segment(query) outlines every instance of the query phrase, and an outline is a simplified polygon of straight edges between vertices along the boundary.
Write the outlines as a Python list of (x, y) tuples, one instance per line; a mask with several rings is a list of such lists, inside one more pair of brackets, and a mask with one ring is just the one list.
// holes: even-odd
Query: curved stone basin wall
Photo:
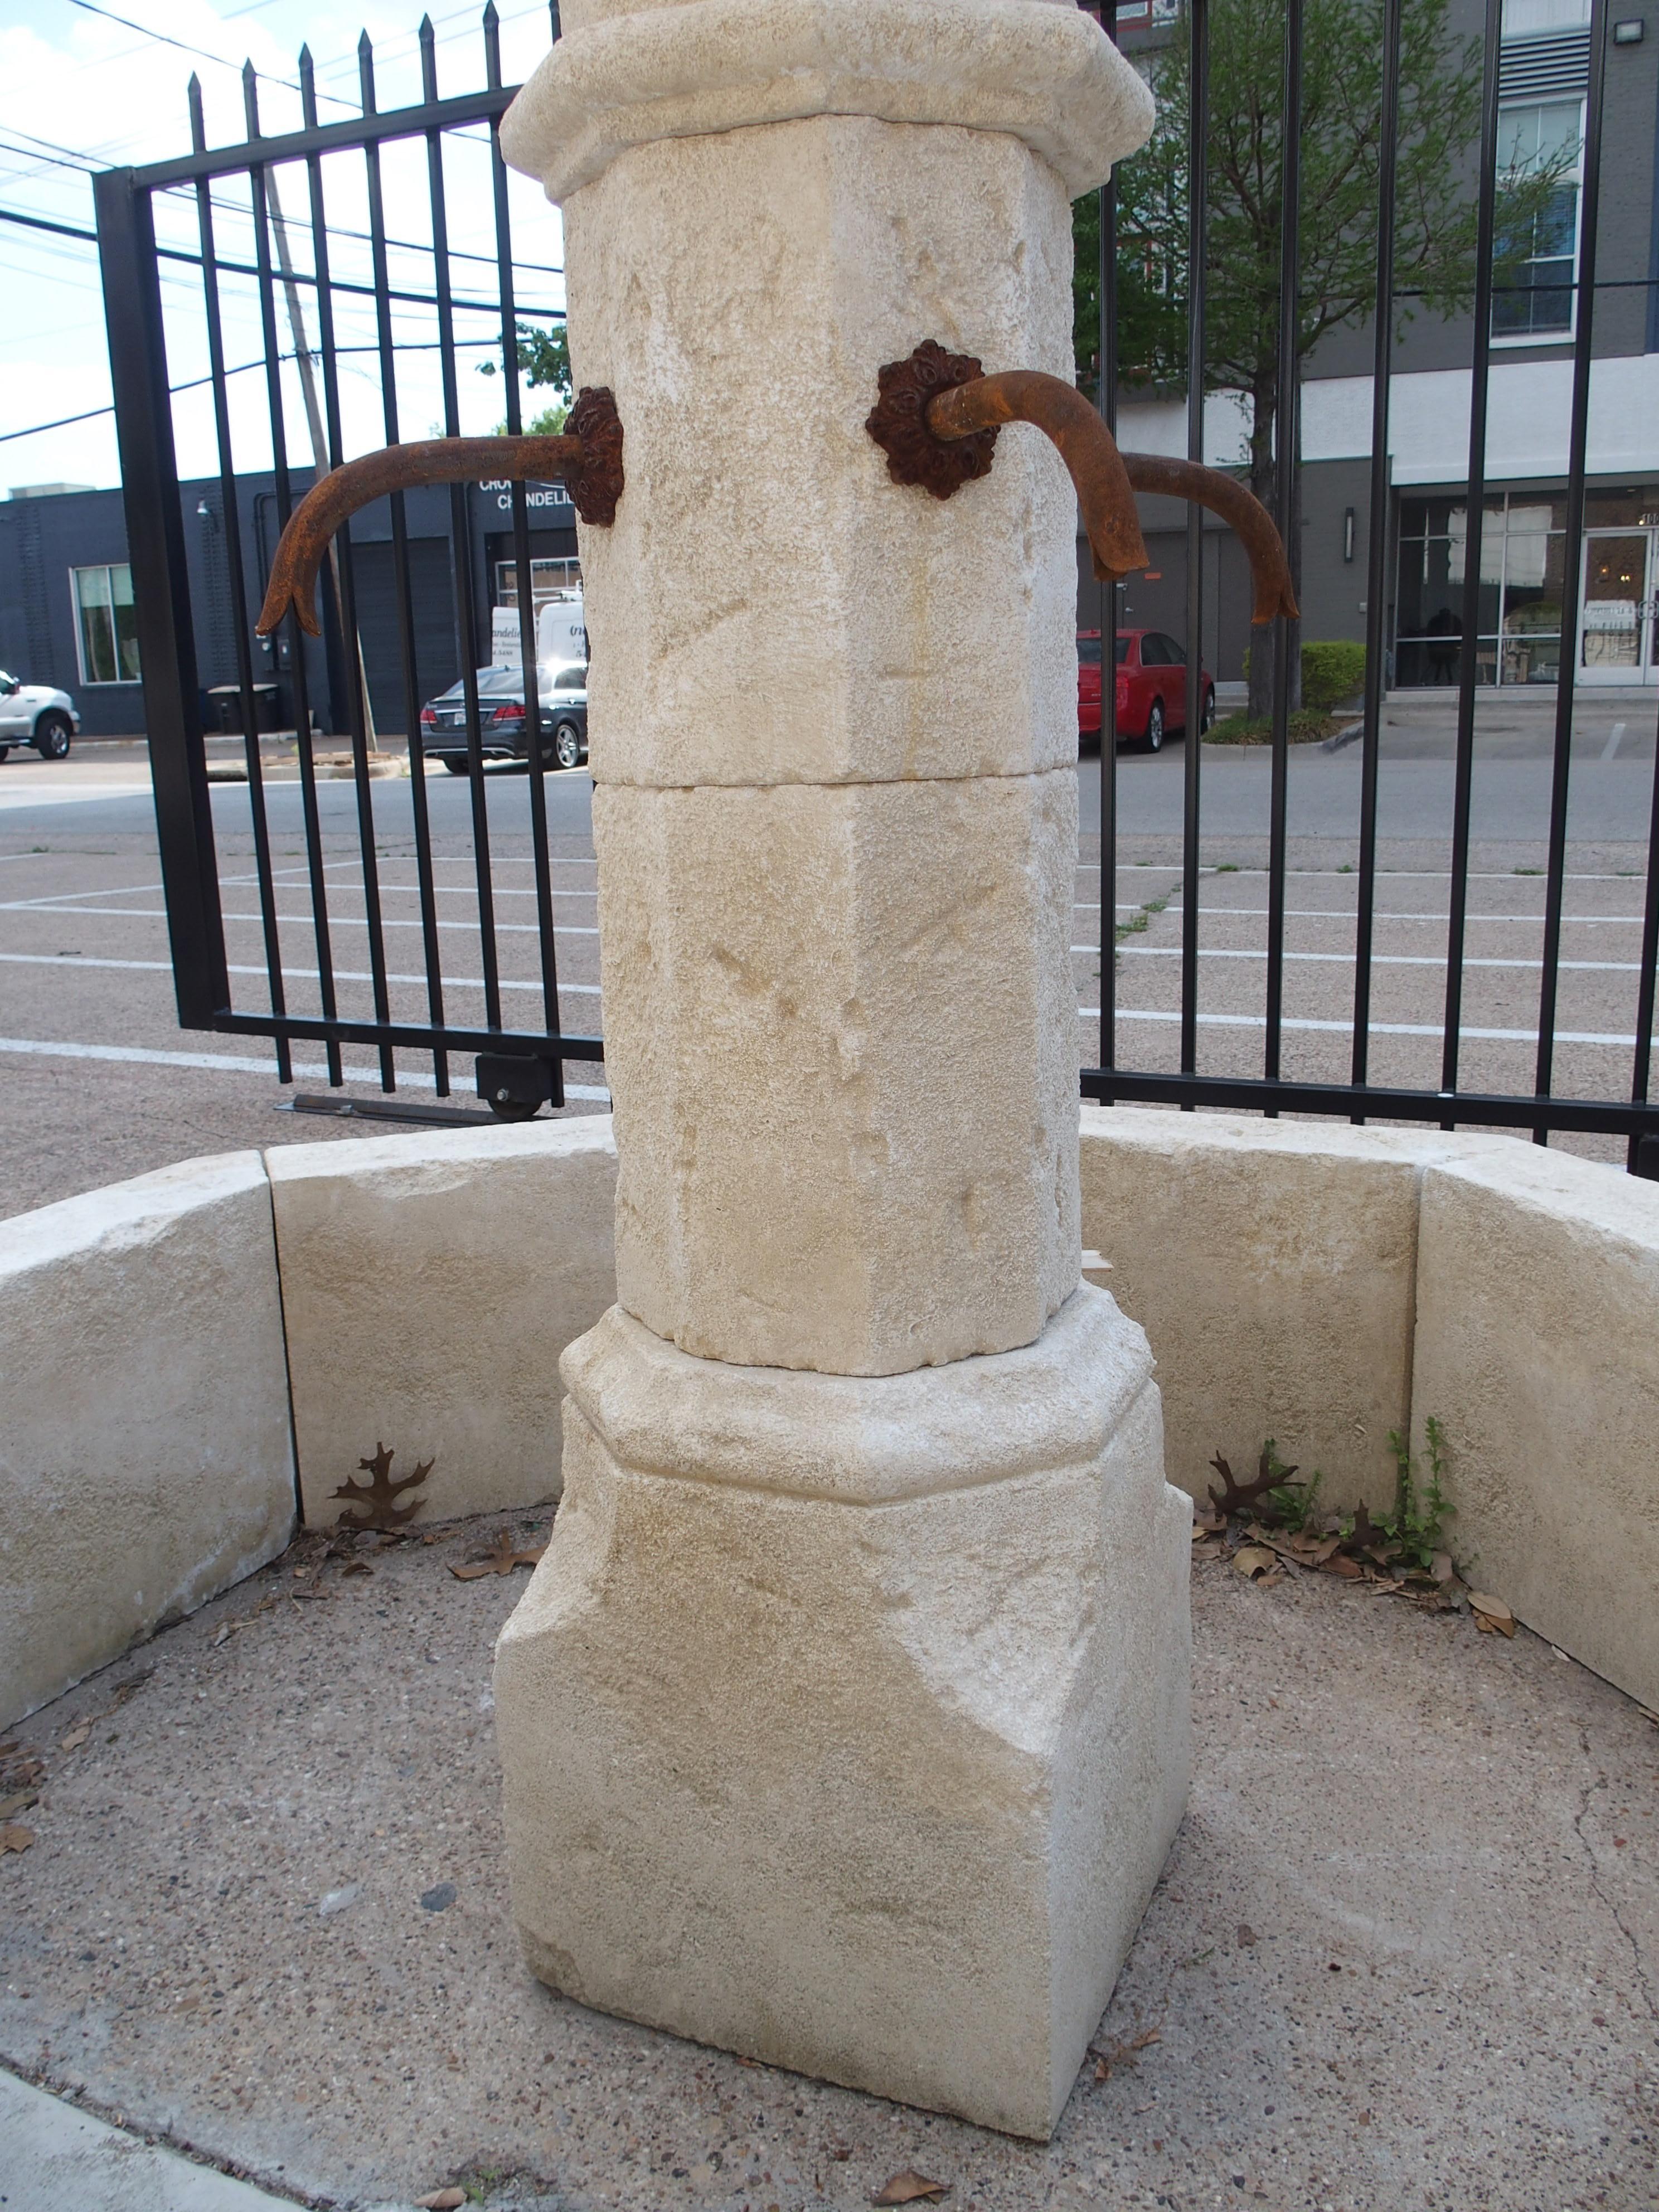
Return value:
[[(431, 1459), (425, 1518), (540, 1504), (559, 1491), (559, 1354), (612, 1303), (615, 1159), (608, 1120), (595, 1119), (279, 1148), (193, 1161), (9, 1221), (0, 1234), (0, 1721), (21, 1716), (280, 1552), (297, 1525), (335, 1519), (334, 1490), (380, 1442), (396, 1450), (395, 1474)], [(1392, 1498), (1390, 1431), (1446, 1427), (1455, 1554), (1528, 1626), (1650, 1706), (1659, 1702), (1659, 1187), (1515, 1139), (1085, 1107), (1082, 1125), (1083, 1241), (1113, 1262), (1105, 1284), (1150, 1335), (1163, 1393), (1169, 1479), (1201, 1496), (1212, 1452), (1249, 1462), (1268, 1435), (1305, 1471), (1321, 1468), (1333, 1505)]]

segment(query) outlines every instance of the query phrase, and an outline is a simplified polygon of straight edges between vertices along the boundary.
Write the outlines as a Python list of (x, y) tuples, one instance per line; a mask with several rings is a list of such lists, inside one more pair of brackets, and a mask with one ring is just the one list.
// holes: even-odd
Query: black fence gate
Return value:
[[(505, 428), (518, 432), (523, 408), (515, 370), (521, 317), (556, 334), (560, 302), (526, 299), (522, 283), (560, 273), (514, 258), (497, 125), (514, 89), (502, 85), (493, 6), (483, 23), (484, 90), (441, 98), (430, 23), (423, 25), (421, 105), (377, 111), (373, 54), (360, 46), (360, 112), (320, 123), (309, 57), (301, 57), (303, 130), (262, 136), (250, 70), (245, 143), (207, 149), (196, 104), (195, 149), (176, 161), (105, 173), (96, 182), (99, 230), (149, 730), (180, 1022), (191, 1028), (271, 1036), (285, 1083), (295, 1041), (320, 1041), (332, 1085), (343, 1045), (377, 1050), (384, 1090), (394, 1090), (396, 1055), (428, 1054), (441, 1097), (453, 1055), (490, 1054), (519, 1109), (563, 1096), (566, 1063), (602, 1060), (600, 1038), (562, 1028), (556, 957), (555, 867), (577, 865), (552, 850), (543, 775), (527, 775), (527, 882), (504, 886), (494, 859), (482, 707), (474, 673), (484, 658), (462, 488), (449, 501), (450, 562), (471, 792), (464, 853), (434, 830), (425, 784), (421, 714), (428, 652), (402, 496), (391, 502), (390, 587), (398, 618), (410, 769), (407, 833), (414, 881), (385, 879), (383, 834), (394, 787), (374, 777), (374, 732), (356, 650), (358, 581), (349, 530), (337, 539), (333, 647), (349, 700), (349, 818), (319, 769), (310, 727), (303, 641), (292, 633), (303, 866), (288, 870), (273, 853), (270, 794), (262, 778), (250, 580), (243, 570), (239, 473), (268, 465), (283, 523), (299, 492), (346, 444), (341, 378), (366, 361), (379, 384), (373, 439), (400, 437), (397, 366), (402, 354), (436, 356), (445, 434), (459, 434), (458, 364), (471, 346), (505, 368)], [(1380, 773), (1395, 550), (1390, 533), (1389, 386), (1403, 291), (1395, 270), (1403, 43), (1418, 0), (1373, 0), (1379, 49), (1366, 638), (1351, 957), (1342, 956), (1352, 1011), (1339, 1021), (1286, 1017), (1291, 641), (1281, 620), (1256, 647), (1273, 656), (1259, 1068), (1200, 1067), (1206, 747), (1188, 743), (1182, 768), (1178, 1003), (1162, 1016), (1179, 1036), (1174, 1066), (1137, 1066), (1121, 1039), (1135, 1018), (1119, 1001), (1121, 778), (1111, 684), (1103, 683), (1098, 1065), (1083, 1067), (1083, 1091), (1096, 1099), (1553, 1133), (1623, 1139), (1633, 1171), (1659, 1172), (1659, 1110), (1649, 1103), (1656, 959), (1659, 958), (1659, 780), (1632, 843), (1641, 844), (1632, 1034), (1596, 1036), (1597, 1050), (1629, 1050), (1630, 1077), (1564, 1097), (1555, 1090), (1608, 50), (1607, 0), (1590, 0), (1583, 143), (1577, 149), (1576, 263), (1552, 279), (1571, 293), (1571, 398), (1559, 647), (1535, 963), (1535, 1028), (1500, 1034), (1525, 1040), (1532, 1056), (1530, 1085), (1467, 1086), (1477, 685), (1494, 310), (1506, 286), (1500, 226), (1504, 0), (1486, 0), (1474, 192), (1478, 228), (1461, 606), (1449, 617), (1444, 657), (1457, 682), (1445, 909), (1405, 918), (1445, 924), (1436, 1024), (1439, 1079), (1415, 1084), (1378, 1081), (1376, 1012)], [(237, 659), (263, 963), (238, 968), (228, 958), (174, 450), (174, 406), (193, 380), (211, 395)], [(1097, 0), (1108, 33), (1161, 21), (1182, 45), (1187, 116), (1184, 171), (1186, 448), (1205, 459), (1208, 181), (1215, 126), (1212, 40), (1221, 0)], [(1277, 389), (1298, 390), (1303, 274), (1304, 0), (1283, 0), (1265, 25), (1283, 60), (1269, 167), (1279, 208)], [(1116, 404), (1121, 181), (1100, 195), (1100, 403), (1109, 423)], [(450, 242), (448, 181), (458, 160), (487, 164), (493, 232), (485, 250)], [(189, 284), (188, 312), (198, 319), (208, 374), (174, 381), (164, 276)], [(520, 651), (535, 665), (534, 594), (526, 487), (510, 492)], [(1285, 1036), (1340, 1030), (1346, 1070), (1287, 1070)], [(228, 363), (222, 305), (229, 286), (256, 307), (259, 337), (252, 360)], [(1204, 635), (1200, 511), (1188, 510), (1188, 638)], [(1293, 438), (1278, 439), (1278, 512), (1294, 511)], [(405, 929), (420, 946), (418, 972), (388, 965), (387, 931)], [(1200, 652), (1187, 653), (1187, 729), (1204, 709)], [(459, 980), (443, 957), (458, 927), (479, 969)], [(283, 942), (302, 928), (314, 967), (284, 969)], [(347, 971), (338, 953), (341, 931), (362, 941), (367, 969)], [(240, 1005), (233, 976), (257, 971), (267, 1004)], [(527, 994), (538, 1018), (509, 1025), (503, 993)], [(244, 374), (263, 385), (258, 422), (235, 395)], [(537, 685), (526, 687), (530, 760), (538, 759)], [(314, 1011), (289, 1005), (289, 981), (314, 983)], [(508, 892), (534, 921), (503, 922)], [(1099, 607), (1099, 632), (1118, 629), (1115, 608)], [(404, 149), (422, 156), (418, 190)]]
[[(507, 429), (520, 430), (520, 318), (562, 324), (562, 304), (520, 303), (519, 277), (562, 272), (514, 258), (498, 124), (517, 87), (502, 86), (495, 9), (483, 13), (483, 90), (441, 99), (431, 21), (421, 26), (422, 103), (380, 113), (368, 34), (359, 44), (361, 114), (323, 124), (310, 54), (299, 58), (304, 129), (279, 137), (261, 135), (254, 72), (245, 71), (246, 143), (208, 149), (198, 88), (191, 82), (194, 150), (177, 160), (96, 177), (96, 212), (146, 712), (179, 1018), (183, 1027), (275, 1038), (279, 1079), (292, 1081), (295, 1041), (324, 1044), (330, 1084), (341, 1085), (343, 1044), (376, 1048), (383, 1091), (396, 1089), (398, 1049), (428, 1054), (437, 1095), (448, 1095), (453, 1055), (491, 1055), (489, 1095), (513, 1111), (564, 1102), (563, 1063), (603, 1060), (601, 1039), (562, 1030), (546, 794), (540, 773), (526, 777), (530, 883), (534, 922), (503, 921), (484, 770), (486, 717), (477, 672), (489, 654), (475, 593), (466, 489), (455, 485), (447, 503), (454, 634), (435, 657), (459, 657), (471, 797), (463, 884), (438, 848), (426, 789), (422, 712), (435, 654), (416, 611), (420, 586), (404, 495), (391, 496), (389, 542), (410, 771), (406, 785), (414, 884), (383, 881), (384, 818), (406, 787), (379, 783), (357, 606), (362, 589), (349, 526), (339, 532), (324, 608), (349, 719), (351, 851), (341, 857), (331, 778), (319, 770), (305, 641), (292, 615), (283, 642), (295, 736), (305, 865), (298, 872), (275, 866), (252, 628), (258, 605), (243, 552), (246, 445), (272, 475), (277, 531), (312, 480), (345, 459), (342, 377), (350, 354), (367, 355), (378, 374), (378, 435), (399, 440), (398, 355), (437, 355), (445, 435), (459, 434), (460, 357), (472, 349), (501, 359)], [(175, 443), (175, 382), (162, 274), (179, 264), (198, 273), (191, 336), (205, 343), (229, 585), (266, 1000), (258, 1010), (234, 1002), (211, 803)], [(537, 666), (528, 486), (512, 484), (509, 511), (523, 667)], [(452, 244), (449, 216), (454, 168), (487, 162), (490, 240), (483, 252)], [(290, 1008), (283, 944), (297, 921), (278, 903), (300, 873), (318, 1010)], [(456, 1018), (457, 983), (442, 955), (456, 911), (442, 902), (464, 892), (473, 912), (464, 932), (481, 972), (459, 987), (483, 1017)], [(257, 312), (259, 340), (252, 362), (227, 362), (226, 289), (234, 283)], [(261, 377), (264, 412), (253, 436), (233, 423), (233, 382), (245, 370)], [(544, 753), (538, 684), (523, 684), (524, 743), (532, 763)], [(419, 936), (419, 975), (400, 975), (388, 963), (388, 931)], [(532, 972), (503, 975), (502, 934), (533, 939)], [(503, 1020), (503, 991), (529, 991), (539, 1018), (523, 1028)], [(389, 194), (387, 156), (411, 145), (422, 155), (416, 192), (406, 162)], [(362, 945), (368, 970), (343, 969), (336, 942), (343, 931)], [(313, 458), (297, 471), (289, 456), (298, 413)], [(365, 324), (360, 344), (340, 334), (343, 313)], [(193, 216), (193, 239), (179, 240), (180, 199)], [(386, 910), (397, 895), (413, 898), (412, 914)]]

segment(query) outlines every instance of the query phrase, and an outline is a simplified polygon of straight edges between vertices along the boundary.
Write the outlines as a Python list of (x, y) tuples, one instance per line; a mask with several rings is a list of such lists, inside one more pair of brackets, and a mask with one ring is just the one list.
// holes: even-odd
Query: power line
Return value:
[[(97, 246), (97, 232), (94, 230), (77, 230), (75, 223), (49, 223), (44, 215), (24, 215), (16, 208), (0, 208), (0, 223), (22, 223), (25, 230), (55, 230), (60, 239), (91, 239), (94, 246)], [(84, 264), (77, 261), (77, 268), (84, 268)]]
[[(0, 443), (9, 442), (114, 413), (112, 403), (80, 414), (8, 433), (0, 433)], [(441, 349), (441, 341), (395, 341), (391, 350), (400, 353)], [(213, 383), (210, 374), (169, 386), (170, 395), (177, 395)], [(380, 349), (377, 343), (341, 347), (333, 349), (339, 356), (375, 354)], [(266, 368), (263, 357), (225, 370), (226, 378)], [(493, 349), (493, 340), (455, 341), (455, 350)], [(278, 362), (293, 362), (299, 357), (293, 352), (278, 352)]]
[[(71, 5), (137, 33), (156, 42), (240, 73), (242, 66), (210, 51), (157, 31), (94, 3), (94, 0), (70, 0)], [(270, 76), (264, 72), (255, 72), (267, 81), (298, 93), (300, 87), (295, 82)], [(337, 106), (350, 107), (352, 104), (325, 93), (319, 95)]]
[[(324, 225), (326, 236), (373, 244), (373, 234), (343, 225), (330, 223)], [(215, 210), (246, 222), (252, 222), (252, 209), (214, 196), (210, 202)], [(403, 240), (387, 235), (383, 241), (388, 248), (430, 255), (436, 251), (431, 243)], [(447, 249), (447, 258), (478, 262), (491, 267), (497, 265), (497, 257), (452, 246)], [(515, 270), (563, 276), (563, 265), (534, 264), (514, 257), (510, 265)], [(194, 188), (187, 185), (161, 186), (163, 195), (187, 200), (193, 207), (195, 200)], [(284, 227), (292, 234), (301, 235), (311, 227), (307, 220), (284, 218)]]
[(0, 219), (30, 228), (86, 240), (96, 243), (96, 232), (52, 221), (0, 207)]

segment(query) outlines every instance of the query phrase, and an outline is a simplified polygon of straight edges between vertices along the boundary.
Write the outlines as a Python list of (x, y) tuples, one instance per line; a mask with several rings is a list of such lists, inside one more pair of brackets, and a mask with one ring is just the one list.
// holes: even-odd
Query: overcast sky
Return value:
[[(357, 32), (366, 27), (375, 47), (377, 103), (382, 111), (419, 99), (418, 8), (373, 0), (351, 14), (302, 0), (107, 0), (119, 23), (72, 0), (0, 0), (0, 208), (91, 228), (91, 169), (157, 160), (189, 150), (188, 78), (200, 75), (210, 145), (243, 138), (240, 64), (250, 57), (258, 72), (261, 126), (272, 135), (300, 125), (296, 54), (308, 42), (315, 60), (322, 121), (358, 112)], [(109, 404), (110, 370), (94, 246), (0, 221), (0, 489), (50, 481), (111, 485), (118, 480), (112, 420), (107, 414), (33, 436), (5, 435)], [(446, 182), (457, 303), (494, 299), (494, 244), (487, 142), (477, 137), (447, 140)], [(424, 141), (386, 149), (386, 200), (393, 288), (432, 291)], [(560, 220), (530, 180), (514, 179), (511, 205), (519, 300), (528, 311), (556, 311), (563, 303)], [(398, 431), (407, 439), (443, 429), (432, 311), (411, 303), (397, 309)], [(368, 211), (362, 155), (333, 156), (324, 167), (333, 276), (368, 278)], [(171, 380), (175, 386), (206, 373), (200, 270), (175, 262), (163, 266)], [(460, 310), (462, 431), (489, 431), (502, 415), (501, 380), (476, 374), (500, 327), (491, 312)], [(433, 8), (441, 94), (472, 90), (485, 82), (480, 5), (454, 8)], [(342, 352), (341, 398), (347, 455), (384, 442), (380, 382), (373, 354)], [(545, 0), (498, 0), (505, 80), (519, 82), (549, 49)], [(240, 469), (270, 465), (262, 374), (232, 376), (234, 459)], [(197, 391), (174, 401), (181, 475), (213, 474), (218, 467), (208, 394)], [(232, 368), (259, 358), (258, 297), (252, 282), (226, 277), (223, 309), (226, 359)], [(225, 179), (214, 185), (216, 246), (227, 259), (251, 259), (252, 233), (246, 184)], [(277, 181), (299, 267), (311, 267), (305, 171), (289, 167)], [(195, 198), (188, 191), (157, 199), (157, 232), (187, 251), (198, 247)], [(340, 347), (374, 345), (373, 305), (336, 295)], [(296, 371), (285, 369), (289, 458), (307, 460), (309, 446)], [(278, 309), (282, 350), (292, 350), (286, 312)]]

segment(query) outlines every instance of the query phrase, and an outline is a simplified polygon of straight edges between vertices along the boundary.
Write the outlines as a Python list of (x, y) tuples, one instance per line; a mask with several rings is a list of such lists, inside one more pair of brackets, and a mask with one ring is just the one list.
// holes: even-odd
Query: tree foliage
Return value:
[[(528, 434), (557, 434), (564, 428), (574, 392), (567, 333), (562, 325), (549, 331), (521, 321), (515, 325), (515, 345), (518, 370), (531, 389), (550, 388), (559, 395), (557, 404), (544, 410), (523, 426)], [(478, 373), (489, 378), (501, 373), (501, 365), (492, 358), (478, 365)], [(506, 434), (506, 422), (497, 425), (497, 434)]]
[[(1246, 393), (1252, 421), (1243, 464), (1257, 496), (1276, 509), (1273, 458), (1281, 402), (1278, 365), (1279, 291), (1284, 143), (1284, 16), (1254, 0), (1212, 0), (1204, 374), (1206, 387)], [(1296, 369), (1329, 333), (1369, 323), (1374, 305), (1382, 108), (1382, 0), (1304, 0)], [(1454, 33), (1448, 0), (1404, 0), (1399, 94), (1395, 292), (1397, 329), (1419, 313), (1447, 317), (1469, 312), (1476, 281), (1477, 210), (1473, 168), (1481, 125), (1482, 42)], [(1189, 54), (1184, 35), (1152, 57), (1158, 118), (1150, 143), (1116, 168), (1119, 381), (1130, 386), (1184, 389), (1187, 372)], [(1074, 344), (1080, 381), (1097, 374), (1098, 195), (1075, 204)], [(1521, 237), (1534, 202), (1543, 209), (1559, 182), (1561, 163), (1503, 179), (1502, 235)], [(1256, 654), (1250, 711), (1270, 711), (1271, 654)], [(1300, 582), (1299, 500), (1285, 532), (1294, 577)]]

